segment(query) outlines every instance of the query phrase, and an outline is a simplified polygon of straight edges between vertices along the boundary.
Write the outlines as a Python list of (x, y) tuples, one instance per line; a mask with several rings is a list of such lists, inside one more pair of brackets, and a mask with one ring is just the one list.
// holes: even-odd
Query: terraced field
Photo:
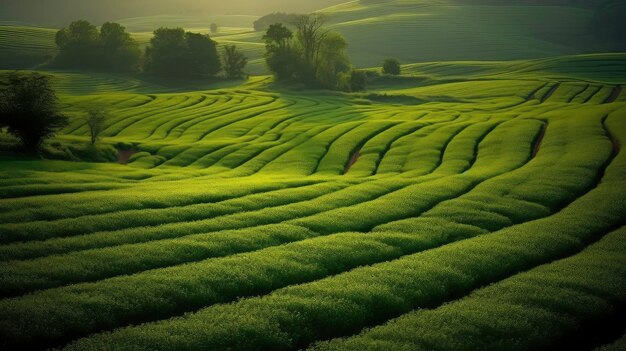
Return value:
[(102, 145), (133, 145), (135, 152), (126, 164), (0, 159), (0, 339), (3, 349), (126, 350), (529, 350), (574, 346), (590, 350), (599, 346), (618, 347), (626, 326), (626, 156), (621, 149), (626, 140), (626, 54), (611, 54), (516, 62), (461, 62), (407, 65), (410, 76), (376, 87), (364, 95), (313, 91), (289, 92), (274, 89), (262, 76), (236, 87), (164, 90), (158, 86), (112, 78), (55, 73), (62, 101), (72, 120), (56, 143), (87, 143), (88, 134), (81, 112), (95, 102), (111, 107)]

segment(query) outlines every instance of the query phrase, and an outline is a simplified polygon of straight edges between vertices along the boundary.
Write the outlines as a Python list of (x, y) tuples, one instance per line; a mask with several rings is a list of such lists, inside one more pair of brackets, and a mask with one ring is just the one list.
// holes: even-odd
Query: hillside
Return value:
[[(75, 159), (71, 162), (3, 156), (0, 160), (0, 346), (4, 350), (42, 349), (85, 350), (236, 350), (240, 351), (423, 350), (422, 345), (440, 345), (439, 350), (504, 350), (571, 349), (572, 343), (589, 350), (619, 339), (624, 332), (621, 316), (626, 304), (626, 178), (626, 154), (622, 151), (626, 136), (626, 54), (602, 54), (507, 62), (440, 62), (407, 65), (407, 76), (379, 82), (367, 93), (351, 94), (323, 91), (282, 91), (267, 78), (256, 77), (238, 86), (184, 86), (167, 90), (157, 84), (105, 75), (54, 72), (54, 82), (71, 123), (45, 146), (49, 155)], [(79, 162), (89, 139), (83, 111), (94, 104), (107, 106), (110, 112), (98, 150), (109, 155), (109, 162)]]
[(599, 43), (593, 36), (590, 27), (594, 9), (568, 5), (537, 6), (534, 2), (520, 1), (515, 5), (502, 5), (511, 2), (439, 0), (390, 0), (386, 1), (353, 1), (322, 10), (331, 16), (332, 27), (342, 33), (350, 43), (350, 53), (357, 66), (366, 67), (377, 65), (386, 57), (396, 57), (405, 63), (459, 60), (504, 60), (609, 51), (614, 49)]

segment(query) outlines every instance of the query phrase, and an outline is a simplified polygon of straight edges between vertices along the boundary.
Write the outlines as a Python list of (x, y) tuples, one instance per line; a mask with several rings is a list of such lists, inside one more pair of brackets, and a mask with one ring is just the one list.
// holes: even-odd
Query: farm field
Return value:
[[(89, 132), (81, 113), (90, 105), (106, 105), (110, 111), (100, 144), (112, 162), (78, 162), (0, 157), (0, 347), (5, 350), (42, 349), (81, 350), (491, 350), (622, 349), (626, 329), (626, 157), (622, 149), (626, 138), (626, 53), (560, 56), (544, 59), (504, 61), (454, 61), (408, 64), (404, 76), (378, 81), (364, 93), (280, 89), (265, 75), (238, 82), (174, 86), (114, 75), (49, 71), (71, 123), (45, 147), (70, 152), (89, 142)], [(341, 7), (336, 10), (352, 14), (363, 10)]]
[[(394, 57), (405, 63), (465, 60), (511, 60), (616, 51), (615, 47), (593, 36), (588, 24), (593, 16), (593, 9), (554, 1), (554, 6), (537, 6), (536, 2), (520, 0), (516, 5), (505, 5), (498, 1), (452, 0), (409, 0), (361, 1), (355, 0), (318, 10), (328, 16), (329, 28), (342, 34), (349, 41), (348, 52), (356, 67), (376, 67), (389, 57)], [(208, 33), (210, 24), (217, 23), (221, 29), (210, 36), (221, 45), (237, 45), (250, 60), (247, 70), (252, 75), (268, 74), (263, 60), (264, 46), (261, 32), (255, 32), (252, 27), (258, 16), (230, 15), (189, 15), (167, 15), (109, 19), (125, 26), (143, 48), (148, 43), (154, 30), (160, 27), (182, 27), (193, 32)], [(55, 53), (54, 34), (57, 29), (41, 28), (26, 24), (0, 21), (0, 49), (4, 54), (0, 59), (0, 69), (25, 69), (43, 63)]]

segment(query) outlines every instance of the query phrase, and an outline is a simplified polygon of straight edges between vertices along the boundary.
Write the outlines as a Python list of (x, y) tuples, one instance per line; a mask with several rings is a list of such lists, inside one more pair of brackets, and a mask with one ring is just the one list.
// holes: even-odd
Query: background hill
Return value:
[[(349, 53), (356, 67), (378, 67), (385, 58), (394, 57), (405, 63), (438, 61), (527, 59), (565, 55), (623, 51), (626, 47), (623, 39), (603, 36), (598, 28), (603, 22), (593, 21), (597, 8), (608, 1), (550, 0), (546, 1), (524, 0), (358, 0), (336, 4), (341, 1), (316, 1), (314, 5), (301, 1), (286, 3), (277, 0), (243, 8), (242, 1), (232, 1), (229, 8), (222, 4), (204, 7), (192, 13), (186, 11), (198, 2), (185, 1), (174, 11), (170, 3), (161, 1), (141, 9), (135, 6), (139, 1), (118, 8), (125, 9), (130, 6), (122, 15), (121, 11), (105, 11), (85, 18), (95, 17), (120, 22), (128, 28), (142, 45), (148, 44), (153, 29), (163, 26), (181, 26), (194, 31), (207, 32), (211, 22), (219, 23), (220, 31), (214, 36), (220, 43), (237, 44), (250, 58), (249, 72), (253, 74), (264, 74), (262, 33), (252, 30), (256, 15), (215, 15), (219, 11), (237, 11), (261, 14), (276, 10), (305, 12), (316, 9), (329, 15), (329, 27), (344, 35), (349, 43)], [(5, 17), (10, 16), (12, 21), (0, 26), (0, 49), (5, 53), (0, 60), (0, 69), (28, 68), (54, 54), (53, 30), (34, 27), (16, 21), (34, 18), (36, 12), (25, 17), (20, 15), (28, 6), (9, 1), (3, 4), (9, 11), (1, 11)], [(81, 5), (56, 18), (79, 18)], [(171, 11), (171, 15), (152, 15), (165, 11)], [(335, 5), (319, 9), (328, 4)], [(142, 15), (128, 17), (134, 13)]]

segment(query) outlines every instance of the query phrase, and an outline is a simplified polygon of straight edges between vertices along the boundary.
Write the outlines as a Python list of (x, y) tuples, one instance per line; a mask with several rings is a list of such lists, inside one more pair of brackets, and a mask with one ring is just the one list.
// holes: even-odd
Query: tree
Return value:
[(189, 60), (191, 65), (189, 68), (191, 75), (199, 76), (206, 75), (216, 75), (221, 69), (221, 63), (217, 48), (217, 43), (214, 41), (207, 35), (196, 33), (187, 32), (185, 35), (185, 39), (189, 53)]
[(225, 73), (228, 78), (237, 78), (241, 77), (244, 73), (244, 69), (248, 61), (245, 55), (240, 51), (238, 51), (235, 45), (227, 45), (224, 47), (223, 58), (223, 65)]
[(401, 72), (401, 66), (399, 61), (395, 59), (387, 59), (384, 61), (383, 68), (383, 73), (388, 74), (395, 75), (399, 75)]
[(263, 38), (266, 43), (266, 52), (265, 56), (268, 67), (278, 80), (292, 79), (312, 87), (338, 88), (339, 73), (350, 71), (351, 67), (346, 51), (348, 43), (340, 34), (328, 31), (323, 28), (325, 16), (317, 14), (300, 16), (295, 24), (297, 31), (295, 35), (285, 26), (279, 23), (270, 25)]
[(301, 15), (295, 24), (296, 28), (296, 38), (300, 48), (303, 66), (299, 73), (301, 74), (301, 79), (308, 82), (313, 82), (317, 74), (317, 70), (319, 61), (320, 50), (323, 42), (329, 32), (323, 28), (327, 18), (321, 14), (311, 14), (309, 15)]
[(34, 73), (29, 75), (21, 75), (17, 73), (11, 73), (8, 79), (8, 85), (0, 93), (0, 126), (8, 127), (8, 132), (17, 137), (28, 151), (36, 151), (44, 139), (52, 136), (60, 129), (67, 125), (68, 119), (59, 112), (58, 100), (50, 82), (50, 77)]
[(89, 22), (80, 20), (71, 23), (69, 27), (64, 28), (57, 32), (55, 39), (59, 51), (52, 64), (59, 67), (80, 68), (92, 68), (116, 71), (135, 71), (139, 69), (141, 54), (137, 42), (126, 32), (124, 27), (116, 23), (106, 22), (99, 30)]
[(99, 108), (93, 108), (86, 112), (88, 113), (85, 118), (86, 122), (89, 129), (90, 135), (90, 141), (93, 146), (98, 140), (101, 133), (104, 129), (104, 123), (106, 119), (107, 115), (103, 109)]
[(137, 42), (126, 32), (124, 27), (117, 23), (105, 22), (100, 29), (100, 39), (103, 50), (103, 55), (101, 58), (104, 62), (103, 66), (118, 71), (135, 71), (139, 69), (141, 57), (141, 53)]
[(68, 27), (60, 30), (56, 33), (55, 42), (59, 50), (54, 62), (57, 66), (68, 67), (92, 67), (99, 57), (100, 39), (99, 31), (95, 26), (88, 22), (83, 20), (79, 20), (71, 23)]
[(218, 31), (218, 25), (215, 23), (211, 23), (210, 28), (210, 30), (212, 34), (216, 34)]
[(284, 47), (288, 45), (289, 40), (291, 40), (293, 36), (293, 32), (284, 25), (280, 23), (276, 23), (269, 26), (265, 34), (262, 38), (266, 43), (267, 47)]
[(293, 32), (282, 24), (278, 23), (270, 25), (262, 39), (266, 42), (266, 52), (265, 57), (267, 66), (278, 80), (283, 80), (292, 78), (299, 63), (299, 57), (297, 53), (290, 44), (290, 41), (293, 37)]
[(146, 49), (146, 55), (145, 70), (150, 73), (168, 77), (184, 77), (213, 75), (217, 73), (221, 70), (221, 64), (216, 44), (208, 35), (186, 32), (181, 28), (160, 28), (154, 32), (154, 35)]
[(329, 32), (321, 42), (316, 67), (316, 79), (319, 84), (326, 88), (335, 88), (337, 85), (338, 77), (339, 73), (349, 71), (350, 69), (350, 63), (346, 53), (347, 46), (347, 42), (345, 38), (339, 34), (334, 32)]

